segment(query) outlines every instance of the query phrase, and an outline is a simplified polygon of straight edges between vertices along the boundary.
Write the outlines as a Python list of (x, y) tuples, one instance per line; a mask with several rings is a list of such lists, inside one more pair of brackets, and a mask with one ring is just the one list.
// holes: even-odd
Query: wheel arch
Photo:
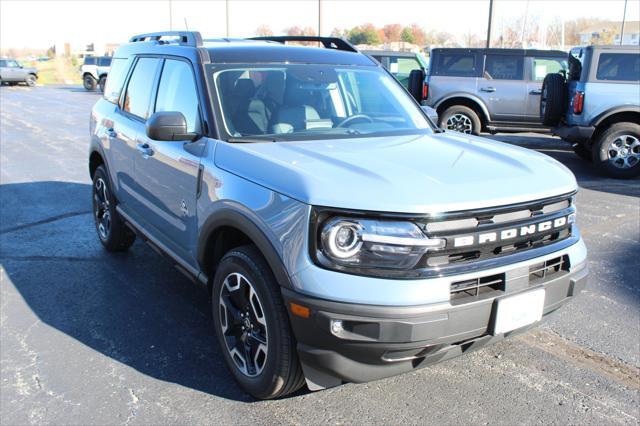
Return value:
[(437, 112), (440, 115), (448, 108), (455, 105), (462, 105), (470, 108), (475, 111), (479, 118), (483, 127), (487, 125), (490, 121), (490, 114), (485, 104), (480, 98), (467, 94), (453, 94), (437, 102), (435, 106)]
[(256, 224), (257, 220), (252, 218), (240, 207), (227, 204), (211, 214), (200, 228), (197, 247), (197, 259), (200, 269), (208, 276), (208, 284), (210, 291), (217, 265), (227, 251), (233, 248), (248, 244), (255, 245), (267, 262), (280, 286), (293, 289), (290, 279), (280, 255), (263, 230)]

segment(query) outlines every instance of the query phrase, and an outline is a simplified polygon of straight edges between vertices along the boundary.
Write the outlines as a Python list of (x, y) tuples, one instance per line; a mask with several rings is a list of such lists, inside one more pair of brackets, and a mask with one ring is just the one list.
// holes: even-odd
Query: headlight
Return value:
[(446, 241), (440, 238), (434, 239), (427, 237), (415, 223), (406, 221), (375, 220), (360, 218), (334, 217), (322, 224), (320, 230), (320, 250), (331, 262), (344, 267), (369, 268), (412, 269), (427, 251), (444, 248)]

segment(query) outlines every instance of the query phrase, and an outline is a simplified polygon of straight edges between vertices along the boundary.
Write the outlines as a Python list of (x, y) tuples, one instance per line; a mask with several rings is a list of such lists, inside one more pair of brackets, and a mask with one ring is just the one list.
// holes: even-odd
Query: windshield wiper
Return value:
[(225, 140), (228, 142), (233, 143), (251, 143), (272, 142), (277, 142), (277, 140), (273, 137), (263, 137), (265, 138), (259, 137), (231, 137)]

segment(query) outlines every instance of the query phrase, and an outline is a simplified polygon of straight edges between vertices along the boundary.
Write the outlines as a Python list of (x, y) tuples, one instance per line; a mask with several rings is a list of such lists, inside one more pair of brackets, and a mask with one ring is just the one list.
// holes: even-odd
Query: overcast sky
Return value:
[[(19, 47), (45, 48), (57, 42), (70, 42), (74, 44), (115, 42), (122, 43), (135, 33), (167, 30), (171, 25), (174, 30), (185, 30), (185, 19), (190, 29), (198, 30), (206, 37), (224, 37), (226, 33), (225, 18), (226, 0), (200, 1), (187, 0), (95, 1), (62, 1), (0, 0), (0, 48)], [(328, 35), (334, 27), (348, 28), (367, 22), (380, 26), (391, 23), (409, 24), (417, 23), (427, 30), (447, 31), (459, 36), (470, 32), (485, 35), (489, 0), (386, 0), (322, 0), (322, 35)], [(292, 25), (318, 27), (318, 0), (229, 0), (230, 37), (252, 36), (259, 25), (268, 25), (277, 34)], [(521, 18), (528, 11), (529, 16), (543, 16), (547, 21), (562, 16), (569, 20), (579, 17), (596, 17), (618, 21), (622, 19), (625, 0), (495, 0), (494, 33), (499, 30), (499, 26)], [(627, 20), (640, 21), (640, 0), (629, 0), (626, 14)]]

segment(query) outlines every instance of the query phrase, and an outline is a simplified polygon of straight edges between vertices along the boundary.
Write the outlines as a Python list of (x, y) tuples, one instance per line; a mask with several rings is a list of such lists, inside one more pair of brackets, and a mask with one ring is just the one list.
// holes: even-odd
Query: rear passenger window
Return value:
[(151, 94), (159, 60), (155, 58), (140, 58), (137, 62), (128, 83), (123, 106), (123, 110), (132, 114), (145, 120), (148, 118), (148, 113), (150, 104)]
[(442, 53), (438, 55), (433, 71), (433, 75), (452, 76), (468, 77), (477, 76), (478, 65), (477, 62), (477, 55), (473, 53)]
[(191, 66), (187, 63), (183, 61), (173, 60), (166, 60), (163, 68), (159, 86), (155, 109), (156, 112), (161, 111), (177, 111), (182, 113), (186, 119), (188, 131), (199, 133), (200, 131), (199, 124), (198, 99), (196, 87)]
[(633, 81), (636, 81), (640, 80), (640, 55), (636, 54), (608, 53), (602, 53), (599, 57), (599, 61), (597, 69), (596, 78), (598, 80)]
[(550, 73), (559, 73), (560, 71), (567, 70), (567, 60), (558, 58), (533, 58), (532, 80), (539, 81), (544, 80), (545, 76)]
[(487, 55), (485, 67), (485, 72), (490, 78), (500, 80), (523, 80), (523, 70), (524, 56), (494, 55)]
[(95, 65), (96, 63), (96, 58), (94, 57), (85, 57), (84, 62), (85, 65)]
[(102, 57), (98, 59), (98, 66), (108, 67), (111, 63), (111, 58), (109, 57)]
[(130, 61), (123, 58), (117, 58), (112, 60), (112, 65), (108, 74), (104, 94), (105, 99), (114, 104), (118, 102), (128, 70)]

